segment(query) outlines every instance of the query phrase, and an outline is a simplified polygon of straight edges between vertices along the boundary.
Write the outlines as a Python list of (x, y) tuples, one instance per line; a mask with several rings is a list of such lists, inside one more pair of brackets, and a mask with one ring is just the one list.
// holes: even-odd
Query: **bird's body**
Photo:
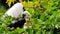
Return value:
[[(17, 3), (11, 7), (5, 14), (8, 14), (6, 15), (16, 18), (7, 26), (10, 27), (11, 31), (12, 29), (16, 29), (18, 27), (22, 28), (24, 25), (25, 22), (26, 24), (26, 20), (28, 21), (31, 16), (29, 12), (28, 11), (24, 11), (23, 13), (23, 5), (21, 3)], [(26, 18), (28, 17), (26, 16), (30, 17), (27, 19)]]

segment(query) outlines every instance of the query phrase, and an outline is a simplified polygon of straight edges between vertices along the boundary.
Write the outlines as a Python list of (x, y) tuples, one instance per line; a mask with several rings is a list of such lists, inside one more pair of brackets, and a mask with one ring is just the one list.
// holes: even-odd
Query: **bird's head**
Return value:
[(24, 17), (26, 21), (29, 21), (31, 16), (31, 15), (28, 11), (24, 11), (22, 15), (23, 19)]

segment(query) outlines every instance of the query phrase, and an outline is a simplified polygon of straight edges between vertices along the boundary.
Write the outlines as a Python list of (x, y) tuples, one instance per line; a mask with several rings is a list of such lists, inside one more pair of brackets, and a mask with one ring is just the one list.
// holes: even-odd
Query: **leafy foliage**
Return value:
[(14, 5), (14, 2), (16, 0), (7, 0), (6, 2), (9, 6), (10, 8), (12, 2)]
[[(23, 28), (17, 28), (16, 30), (12, 31), (8, 31), (6, 28), (7, 25), (12, 21), (12, 17), (8, 16), (2, 19), (2, 18), (1, 16), (0, 23), (0, 33), (3, 34), (19, 34), (23, 33), (28, 34), (60, 34), (60, 30), (59, 32), (60, 28), (60, 0), (24, 0), (26, 1), (22, 0), (19, 0), (23, 5), (24, 6), (26, 10), (30, 12), (32, 17), (30, 19), (31, 25), (32, 23), (31, 27), (32, 25), (32, 28), (28, 27), (28, 29), (26, 30)], [(10, 7), (11, 2), (14, 2), (14, 0), (6, 0), (10, 2), (7, 2)], [(4, 14), (5, 13), (1, 11), (5, 10), (4, 11), (6, 10), (3, 8), (1, 10), (0, 8), (1, 13), (0, 13), (2, 16), (1, 12), (2, 13)], [(28, 26), (29, 26), (29, 25), (28, 24)]]

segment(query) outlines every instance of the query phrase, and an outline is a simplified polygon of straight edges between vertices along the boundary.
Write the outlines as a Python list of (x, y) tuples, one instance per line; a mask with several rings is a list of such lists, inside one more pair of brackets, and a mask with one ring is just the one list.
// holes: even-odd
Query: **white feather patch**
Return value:
[(21, 17), (23, 12), (23, 5), (21, 3), (18, 3), (14, 4), (10, 9), (9, 8), (5, 14), (9, 15), (7, 16), (17, 17)]

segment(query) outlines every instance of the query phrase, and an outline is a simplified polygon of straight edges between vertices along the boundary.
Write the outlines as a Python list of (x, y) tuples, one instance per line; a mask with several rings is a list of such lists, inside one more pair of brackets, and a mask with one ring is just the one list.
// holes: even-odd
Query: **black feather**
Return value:
[(12, 23), (7, 26), (11, 28), (13, 27), (16, 28), (18, 27), (22, 28), (23, 26), (26, 21), (24, 18), (18, 18), (14, 20), (13, 21), (17, 20), (18, 21), (13, 23), (12, 21)]

